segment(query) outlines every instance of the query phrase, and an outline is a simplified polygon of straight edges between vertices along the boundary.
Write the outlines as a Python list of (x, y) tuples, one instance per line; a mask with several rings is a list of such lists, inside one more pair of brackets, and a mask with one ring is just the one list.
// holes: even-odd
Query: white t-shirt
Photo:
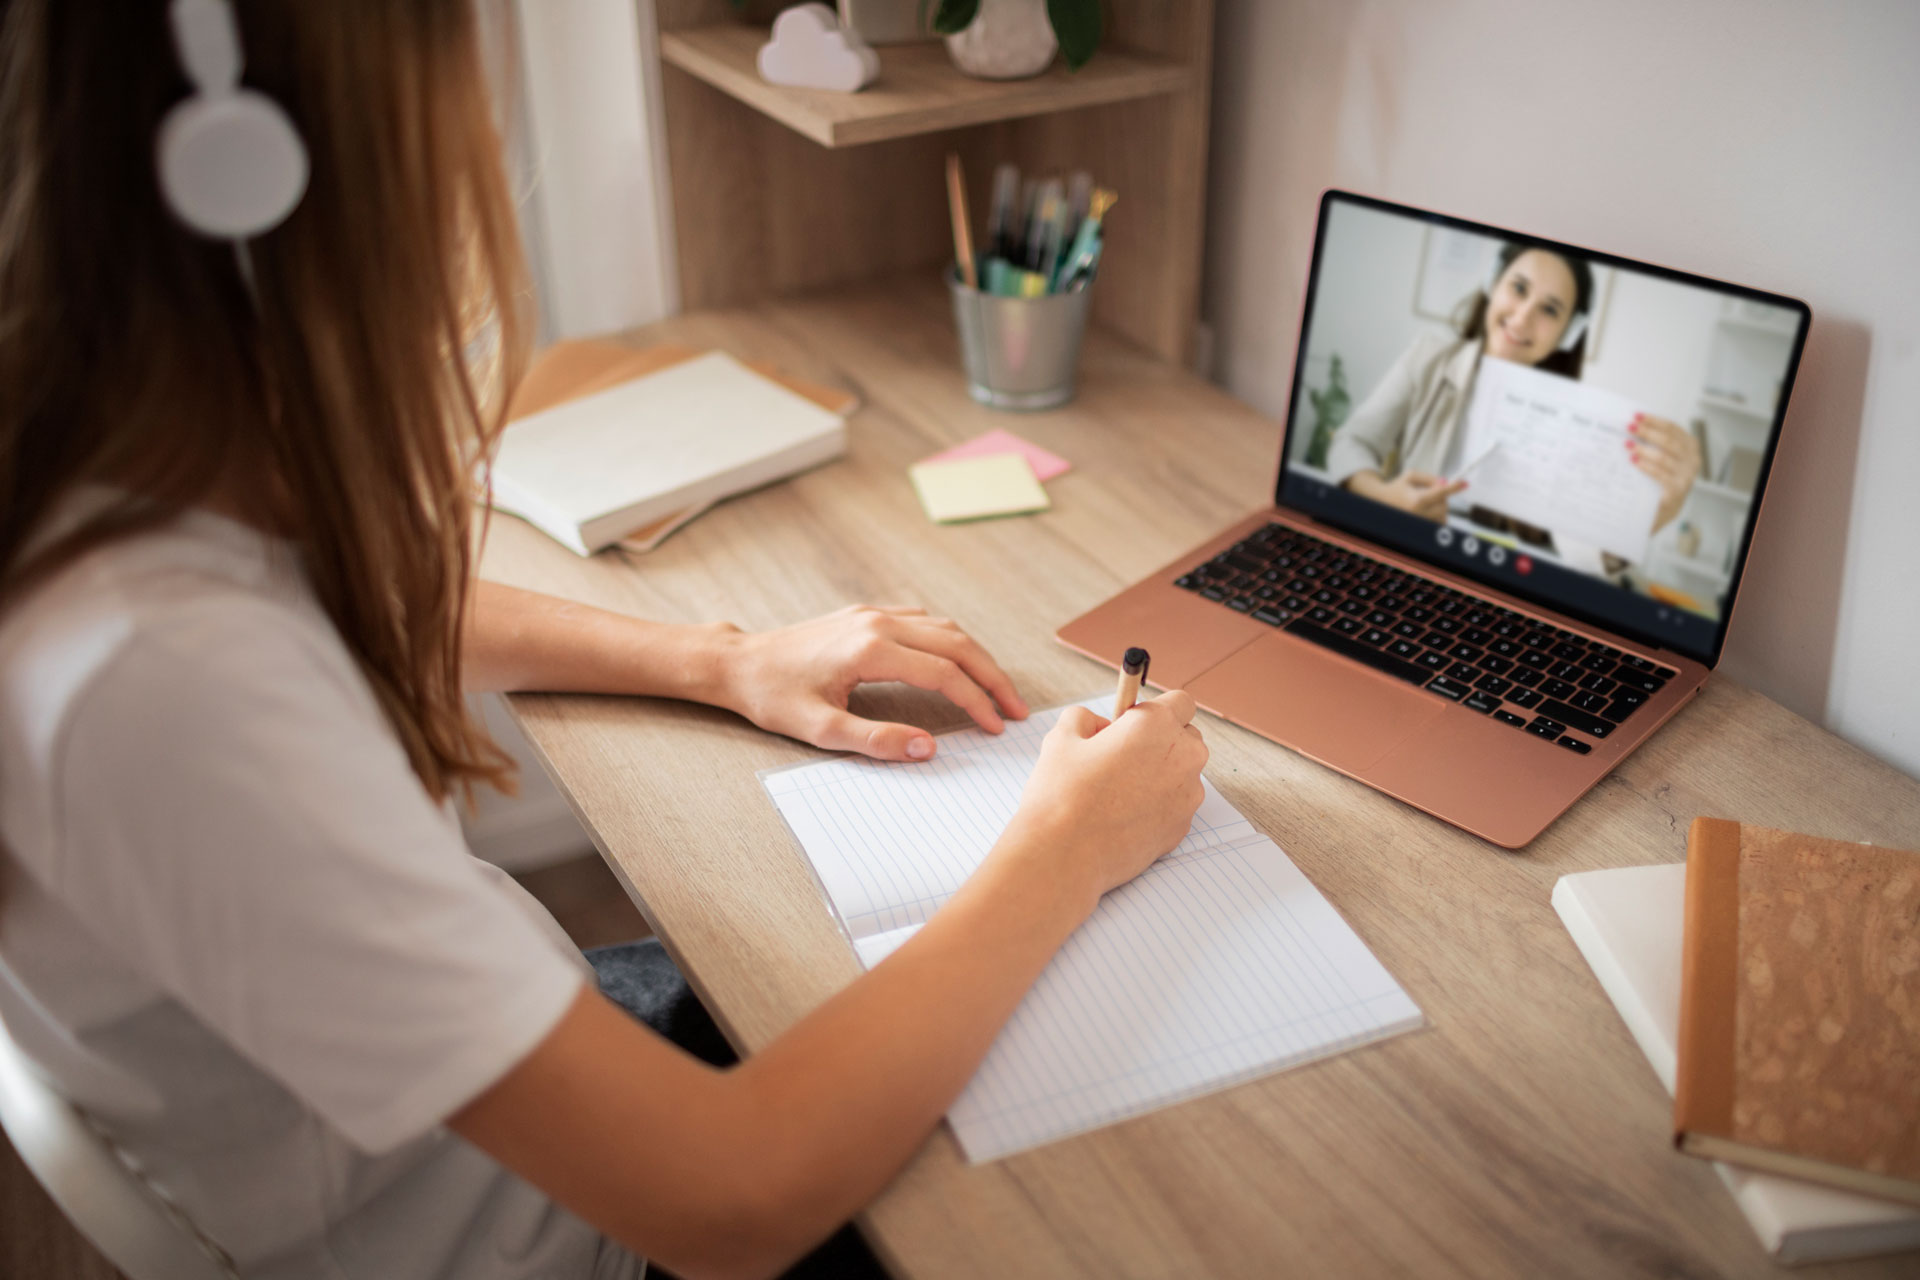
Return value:
[(639, 1275), (640, 1262), (440, 1125), (504, 1074), (549, 1034), (591, 973), (555, 923), (505, 875), (469, 856), (449, 808), (431, 803), (350, 656), (283, 545), (215, 515), (193, 514), (166, 530), (90, 554), (0, 618), (0, 1010), (19, 1044), (247, 1277), (400, 1280), (608, 1280)]

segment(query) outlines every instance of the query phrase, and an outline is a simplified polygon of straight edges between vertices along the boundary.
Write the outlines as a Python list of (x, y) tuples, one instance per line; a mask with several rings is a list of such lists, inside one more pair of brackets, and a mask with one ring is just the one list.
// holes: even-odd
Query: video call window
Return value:
[(1703, 618), (1719, 620), (1753, 509), (1755, 489), (1797, 339), (1799, 315), (1791, 310), (1550, 249), (1336, 201), (1329, 210), (1288, 456), (1288, 469), (1476, 538), (1512, 558), (1566, 567)]

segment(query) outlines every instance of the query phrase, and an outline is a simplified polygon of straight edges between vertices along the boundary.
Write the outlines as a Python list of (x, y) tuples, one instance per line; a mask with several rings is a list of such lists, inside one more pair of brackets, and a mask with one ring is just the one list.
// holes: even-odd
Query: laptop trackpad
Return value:
[(1342, 771), (1358, 772), (1377, 762), (1418, 728), (1443, 713), (1448, 705), (1433, 695), (1278, 631), (1244, 647), (1187, 683), (1184, 687), (1208, 710)]

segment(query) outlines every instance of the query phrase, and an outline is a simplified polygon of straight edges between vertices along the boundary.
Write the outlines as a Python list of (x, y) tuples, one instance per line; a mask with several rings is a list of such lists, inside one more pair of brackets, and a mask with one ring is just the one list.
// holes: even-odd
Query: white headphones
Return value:
[(238, 29), (229, 0), (171, 0), (170, 17), (176, 53), (195, 92), (168, 112), (157, 137), (156, 156), (161, 190), (170, 209), (186, 226), (208, 237), (240, 241), (263, 234), (281, 223), (301, 200), (308, 182), (309, 162), (301, 136), (286, 113), (272, 98), (238, 84), (243, 64)]
[[(1557, 348), (1558, 352), (1571, 352), (1578, 344), (1588, 327), (1589, 313), (1582, 311), (1574, 314), (1562, 335)], [(1490, 302), (1499, 278), (1504, 272), (1504, 267), (1497, 252), (1488, 271), (1483, 290)]]

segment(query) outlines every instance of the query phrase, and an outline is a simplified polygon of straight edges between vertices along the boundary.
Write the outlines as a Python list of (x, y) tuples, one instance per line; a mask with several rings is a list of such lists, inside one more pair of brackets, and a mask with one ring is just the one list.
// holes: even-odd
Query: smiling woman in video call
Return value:
[[(1468, 488), (1470, 479), (1445, 480), (1459, 466), (1473, 379), (1483, 354), (1578, 380), (1587, 351), (1587, 325), (1594, 303), (1592, 274), (1586, 263), (1540, 247), (1507, 243), (1498, 254), (1491, 289), (1476, 293), (1466, 304), (1455, 334), (1423, 334), (1408, 348), (1337, 433), (1328, 457), (1329, 478), (1354, 492), (1437, 522), (1446, 520), (1449, 499)], [(1699, 447), (1691, 434), (1669, 420), (1641, 413), (1628, 427), (1627, 453), (1636, 466), (1662, 486), (1652, 530), (1658, 531), (1676, 517), (1700, 469)]]

